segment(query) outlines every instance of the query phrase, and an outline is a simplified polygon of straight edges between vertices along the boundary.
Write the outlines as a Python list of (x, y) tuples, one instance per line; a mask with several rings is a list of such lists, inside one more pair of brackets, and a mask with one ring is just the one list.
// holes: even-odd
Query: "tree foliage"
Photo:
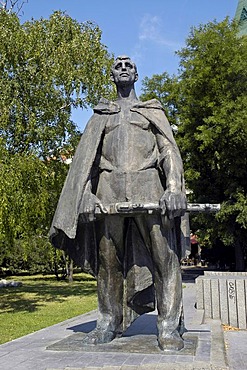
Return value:
[(151, 78), (145, 77), (142, 82), (142, 94), (140, 97), (141, 100), (145, 101), (153, 98), (158, 99), (161, 103), (171, 124), (175, 125), (179, 124), (178, 120), (177, 101), (177, 97), (178, 93), (177, 88), (177, 77), (175, 76), (170, 77), (168, 73), (164, 72), (163, 74), (159, 75), (155, 75)]
[(54, 254), (47, 237), (49, 226), (50, 225), (60, 190), (67, 172), (67, 166), (58, 161), (45, 162), (32, 154), (17, 153), (9, 155), (7, 151), (2, 149), (0, 167), (0, 191), (1, 195), (0, 204), (0, 266), (3, 266), (14, 272), (24, 269), (32, 272), (37, 271), (50, 271), (52, 264)]
[(43, 270), (48, 269), (53, 253), (47, 238), (48, 231), (68, 168), (61, 160), (61, 156), (72, 157), (80, 136), (77, 126), (71, 119), (72, 109), (77, 108), (81, 109), (96, 104), (101, 96), (109, 96), (112, 92), (109, 76), (112, 59), (105, 46), (101, 42), (101, 32), (98, 26), (89, 22), (79, 23), (63, 13), (55, 12), (47, 19), (33, 20), (22, 24), (15, 13), (3, 8), (0, 11), (0, 180), (1, 197), (0, 202), (0, 264), (15, 270), (21, 268), (38, 269)]
[(108, 54), (105, 47), (101, 44), (101, 31), (97, 26), (89, 22), (79, 23), (63, 13), (56, 12), (47, 20), (43, 19), (20, 24), (19, 18), (14, 14), (9, 14), (4, 11), (0, 11), (0, 89), (1, 93), (0, 108), (0, 134), (5, 140), (10, 153), (33, 151), (38, 156), (46, 157), (52, 155), (72, 140), (76, 132), (76, 126), (71, 120), (71, 110), (78, 107), (82, 108), (97, 103), (100, 97), (110, 92), (109, 73), (112, 59)]
[(242, 154), (246, 152), (247, 136), (246, 119), (247, 113), (245, 108), (247, 96), (247, 60), (246, 39), (237, 39), (237, 29), (226, 20), (221, 23), (210, 23), (193, 30), (187, 41), (186, 47), (179, 52), (181, 58), (180, 91), (179, 109), (182, 123), (181, 128), (181, 147), (185, 155), (189, 148), (189, 154), (186, 158), (186, 164), (188, 168), (193, 168), (193, 173), (187, 175), (188, 184), (196, 177), (197, 181), (193, 188), (194, 193), (197, 198), (203, 194), (212, 201), (222, 201), (231, 194), (246, 186), (246, 156)]
[[(181, 121), (181, 147), (185, 160), (187, 185), (193, 190), (194, 197), (198, 201), (218, 202), (222, 204), (221, 212), (217, 216), (218, 222), (212, 230), (213, 238), (220, 237), (225, 244), (242, 245), (240, 251), (246, 250), (247, 216), (246, 200), (247, 190), (247, 128), (246, 124), (247, 118), (246, 104), (247, 100), (247, 41), (245, 37), (239, 38), (237, 34), (237, 26), (226, 20), (220, 23), (210, 23), (193, 30), (187, 41), (186, 47), (179, 52), (181, 60), (180, 89), (180, 98), (179, 105)], [(243, 256), (238, 255), (239, 259), (243, 260)], [(243, 265), (237, 265), (242, 269)]]
[[(177, 92), (174, 100), (179, 128), (177, 139), (183, 156), (187, 188), (193, 191), (191, 200), (202, 202), (221, 203), (221, 211), (217, 214), (217, 219), (210, 217), (206, 218), (201, 215), (197, 218), (206, 238), (212, 241), (218, 237), (226, 245), (233, 244), (238, 250), (238, 259), (242, 261), (236, 268), (243, 269), (244, 254), (247, 248), (247, 180), (247, 112), (246, 108), (247, 98), (247, 37), (238, 38), (237, 25), (226, 19), (221, 23), (212, 22), (192, 29), (184, 48), (178, 52), (180, 59), (180, 69), (177, 78), (174, 82), (173, 91)], [(158, 79), (155, 75), (153, 82)]]
[(0, 9), (5, 11), (9, 13), (14, 12), (16, 13), (14, 14), (20, 14), (25, 3), (28, 3), (28, 0), (1, 0), (0, 3)]

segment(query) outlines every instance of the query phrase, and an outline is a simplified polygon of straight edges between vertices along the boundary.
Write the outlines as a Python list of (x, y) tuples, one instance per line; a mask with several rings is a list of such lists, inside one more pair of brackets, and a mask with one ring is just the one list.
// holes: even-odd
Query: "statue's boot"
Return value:
[(105, 330), (97, 328), (90, 332), (83, 338), (82, 343), (90, 345), (91, 344), (95, 345), (105, 343), (109, 343), (116, 337), (117, 333), (109, 330)]
[(175, 331), (169, 334), (165, 333), (159, 333), (158, 338), (158, 343), (161, 350), (166, 351), (178, 351), (184, 348), (184, 342), (180, 335), (179, 335), (178, 331)]

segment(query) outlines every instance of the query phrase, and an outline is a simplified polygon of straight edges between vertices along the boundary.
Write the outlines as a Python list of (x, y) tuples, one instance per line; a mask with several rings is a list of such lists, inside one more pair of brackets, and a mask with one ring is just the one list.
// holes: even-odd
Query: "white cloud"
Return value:
[(144, 15), (141, 21), (139, 28), (139, 39), (142, 43), (142, 41), (147, 41), (155, 43), (169, 48), (174, 50), (180, 48), (181, 44), (172, 40), (166, 38), (163, 30), (162, 29), (163, 23), (162, 25), (162, 20), (161, 18), (157, 16), (153, 16), (149, 14), (145, 14), (147, 15)]

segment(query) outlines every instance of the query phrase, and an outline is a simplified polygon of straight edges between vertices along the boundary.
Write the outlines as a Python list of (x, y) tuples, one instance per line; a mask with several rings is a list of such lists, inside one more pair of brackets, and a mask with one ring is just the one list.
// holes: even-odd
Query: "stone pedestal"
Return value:
[(235, 272), (206, 272), (204, 276), (201, 276), (196, 279), (197, 295), (197, 309), (203, 309), (206, 318), (219, 319), (221, 320), (223, 324), (229, 325), (241, 329), (247, 329), (247, 273)]

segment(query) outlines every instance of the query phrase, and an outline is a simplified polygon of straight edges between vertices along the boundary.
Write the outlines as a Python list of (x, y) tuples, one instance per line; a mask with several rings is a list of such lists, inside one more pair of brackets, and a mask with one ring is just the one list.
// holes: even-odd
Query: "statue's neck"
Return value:
[(118, 98), (117, 100), (118, 102), (123, 99), (123, 100), (130, 101), (134, 101), (138, 100), (136, 95), (135, 90), (133, 86), (124, 86), (126, 87), (121, 86), (121, 88), (118, 88), (117, 91)]

